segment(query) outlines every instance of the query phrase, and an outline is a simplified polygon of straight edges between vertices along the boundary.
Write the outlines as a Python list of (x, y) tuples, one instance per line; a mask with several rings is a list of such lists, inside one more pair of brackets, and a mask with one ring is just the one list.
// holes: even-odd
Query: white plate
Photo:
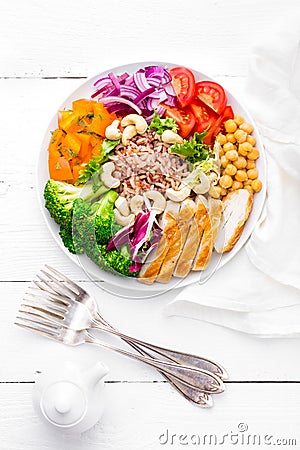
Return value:
[[(43, 190), (46, 183), (49, 178), (47, 151), (49, 142), (51, 135), (49, 132), (57, 128), (57, 111), (49, 124), (49, 125), (44, 137), (39, 157), (37, 175), (38, 192), (41, 208), (50, 232), (58, 244), (69, 257), (74, 262), (82, 268), (95, 280), (108, 283), (108, 289), (121, 294), (126, 291), (129, 295), (134, 292), (139, 291), (139, 295), (143, 293), (143, 297), (165, 291), (175, 287), (182, 287), (197, 282), (203, 282), (217, 270), (222, 267), (232, 259), (243, 246), (246, 242), (251, 234), (259, 218), (262, 211), (266, 193), (266, 160), (262, 142), (254, 122), (252, 118), (245, 108), (230, 92), (226, 91), (228, 99), (228, 104), (232, 106), (235, 113), (243, 116), (247, 122), (252, 124), (254, 128), (253, 134), (257, 142), (256, 146), (260, 151), (260, 157), (257, 161), (257, 168), (259, 172), (259, 177), (263, 184), (262, 190), (254, 196), (254, 202), (252, 211), (239, 240), (231, 251), (220, 256), (214, 252), (213, 253), (209, 267), (202, 272), (192, 272), (183, 280), (172, 278), (170, 282), (166, 285), (155, 283), (151, 286), (143, 285), (133, 278), (128, 278), (112, 274), (104, 271), (99, 268), (84, 255), (73, 255), (64, 247), (58, 233), (59, 228), (50, 216), (44, 206)], [(132, 73), (144, 66), (155, 65), (164, 66), (169, 68), (179, 66), (175, 64), (163, 62), (142, 62), (116, 67), (101, 73), (91, 78), (84, 83), (69, 96), (58, 109), (70, 108), (72, 101), (81, 98), (90, 98), (93, 91), (93, 83), (101, 77), (106, 76), (110, 71), (119, 74), (125, 72)], [(204, 80), (212, 80), (208, 76), (192, 69), (197, 81)]]

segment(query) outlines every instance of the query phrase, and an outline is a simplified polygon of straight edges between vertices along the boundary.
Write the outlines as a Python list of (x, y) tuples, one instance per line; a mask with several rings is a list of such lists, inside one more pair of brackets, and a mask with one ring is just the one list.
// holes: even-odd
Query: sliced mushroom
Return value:
[(115, 208), (117, 208), (121, 215), (126, 216), (126, 217), (129, 216), (130, 212), (129, 208), (128, 203), (125, 197), (121, 196), (119, 196), (115, 202)]
[(131, 198), (130, 203), (130, 208), (132, 212), (136, 215), (143, 210), (144, 200), (143, 196), (137, 194)]
[(200, 173), (199, 178), (200, 183), (193, 187), (193, 191), (197, 194), (203, 194), (208, 192), (210, 188), (210, 182), (208, 178), (204, 173)]
[(115, 219), (118, 225), (126, 226), (132, 223), (135, 219), (134, 213), (127, 216), (123, 216), (119, 211), (119, 210), (115, 208), (114, 211)]
[(158, 213), (156, 214), (160, 214), (165, 210), (166, 204), (166, 200), (164, 196), (158, 191), (154, 190), (149, 190), (144, 193), (145, 197), (153, 201), (153, 203), (151, 207), (151, 209), (156, 211)]
[(112, 175), (115, 169), (115, 165), (112, 161), (105, 163), (102, 167), (103, 171), (100, 175), (100, 178), (104, 185), (110, 188), (117, 188), (120, 184), (120, 180), (116, 178), (115, 179)]
[(174, 189), (170, 188), (167, 189), (166, 192), (167, 197), (171, 200), (175, 202), (181, 202), (190, 196), (191, 190), (188, 186), (185, 186), (180, 189), (181, 190), (175, 191)]

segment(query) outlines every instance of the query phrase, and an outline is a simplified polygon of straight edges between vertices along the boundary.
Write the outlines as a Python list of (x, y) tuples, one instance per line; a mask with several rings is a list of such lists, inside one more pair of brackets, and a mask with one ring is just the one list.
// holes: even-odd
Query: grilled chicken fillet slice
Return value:
[(168, 252), (170, 247), (174, 241), (178, 232), (179, 228), (177, 216), (174, 212), (168, 211), (165, 215), (166, 224), (163, 230), (163, 234), (159, 242), (157, 247), (149, 254), (140, 272), (138, 279), (142, 283), (151, 285), (155, 281), (160, 270), (162, 264)]
[(190, 199), (188, 199), (182, 203), (181, 208), (178, 215), (178, 224), (179, 226), (173, 241), (165, 258), (163, 262), (158, 276), (156, 281), (163, 283), (167, 283), (171, 278), (177, 261), (184, 246), (189, 231), (191, 220), (193, 219), (196, 209), (196, 204)]
[(174, 272), (174, 276), (182, 278), (186, 277), (190, 271), (199, 245), (202, 237), (208, 215), (208, 211), (205, 205), (199, 201), (195, 215), (190, 226), (189, 232), (185, 243), (183, 249), (179, 258)]
[(239, 238), (243, 230), (245, 223), (247, 220), (251, 211), (253, 203), (253, 194), (244, 188), (231, 192), (222, 200), (223, 206), (223, 214), (218, 234), (214, 243), (216, 251), (219, 253), (227, 252), (231, 250)]

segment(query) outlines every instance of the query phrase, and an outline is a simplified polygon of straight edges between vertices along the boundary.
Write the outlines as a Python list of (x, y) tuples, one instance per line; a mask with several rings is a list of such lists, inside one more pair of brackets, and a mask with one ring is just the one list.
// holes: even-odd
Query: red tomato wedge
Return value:
[(162, 106), (166, 109), (165, 116), (175, 119), (179, 128), (179, 133), (183, 138), (187, 137), (194, 127), (196, 122), (196, 120), (192, 112), (175, 107), (171, 107), (165, 104), (161, 103), (161, 107)]
[(193, 74), (189, 69), (182, 67), (176, 67), (168, 71), (172, 77), (172, 84), (180, 106), (183, 108), (188, 105), (189, 105), (193, 98), (195, 94), (195, 78)]
[(224, 90), (222, 86), (217, 83), (210, 81), (202, 81), (195, 84), (196, 89), (195, 93), (196, 97), (217, 113), (220, 114), (224, 111), (227, 103), (227, 98)]
[(218, 116), (215, 112), (200, 101), (194, 100), (189, 106), (195, 117), (196, 121), (195, 131), (200, 133), (207, 129), (209, 129), (213, 126), (216, 121), (218, 117)]
[(222, 128), (223, 123), (228, 120), (234, 118), (234, 114), (231, 106), (226, 106), (226, 107), (223, 112), (217, 119), (213, 126), (209, 129), (207, 135), (204, 137), (203, 142), (209, 145), (212, 144), (215, 138), (220, 132)]

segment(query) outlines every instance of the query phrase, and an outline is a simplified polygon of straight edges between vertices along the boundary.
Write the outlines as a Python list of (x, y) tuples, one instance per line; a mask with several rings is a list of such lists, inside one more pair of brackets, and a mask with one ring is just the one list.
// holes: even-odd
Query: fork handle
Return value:
[[(192, 403), (203, 408), (209, 408), (213, 406), (212, 396), (198, 389), (199, 388), (192, 387), (172, 376), (167, 374), (162, 371), (158, 370), (158, 371), (181, 395)], [(141, 346), (125, 338), (120, 338), (129, 345), (140, 354), (152, 358), (154, 357), (151, 354), (147, 352), (147, 350)], [(98, 313), (98, 317), (100, 322), (105, 326), (113, 330), (115, 329)]]
[(228, 378), (226, 371), (223, 367), (216, 363), (212, 361), (202, 357), (195, 355), (177, 351), (155, 345), (132, 337), (122, 333), (116, 330), (109, 325), (104, 325), (99, 319), (94, 320), (96, 328), (102, 331), (105, 331), (118, 336), (127, 342), (136, 344), (145, 348), (159, 355), (164, 357), (173, 362), (193, 367), (210, 372), (216, 375), (223, 380)]
[(224, 391), (224, 386), (222, 381), (215, 375), (207, 371), (183, 365), (179, 365), (175, 363), (159, 360), (131, 353), (122, 349), (100, 341), (88, 332), (87, 333), (87, 342), (112, 350), (136, 360), (143, 362), (150, 366), (155, 368), (183, 382), (189, 386), (200, 390), (208, 394), (211, 393), (220, 393)]
[[(174, 376), (168, 375), (159, 369), (158, 372), (184, 397), (191, 402), (203, 408), (209, 408), (213, 406), (212, 396), (204, 392), (197, 388), (188, 385), (182, 381), (180, 381), (176, 378)], [(127, 340), (123, 340), (126, 342), (135, 350), (142, 355), (147, 356), (153, 358), (147, 351), (135, 344)]]

